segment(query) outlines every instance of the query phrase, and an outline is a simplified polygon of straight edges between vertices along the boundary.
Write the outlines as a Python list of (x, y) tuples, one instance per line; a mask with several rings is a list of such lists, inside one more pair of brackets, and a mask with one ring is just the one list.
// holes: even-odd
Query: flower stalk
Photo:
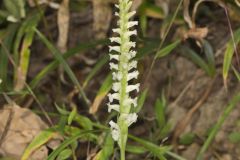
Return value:
[(119, 11), (114, 14), (119, 17), (118, 24), (118, 28), (112, 30), (119, 36), (110, 38), (110, 40), (114, 45), (109, 47), (110, 57), (110, 69), (113, 70), (112, 76), (114, 81), (112, 89), (114, 92), (108, 95), (109, 99), (108, 108), (109, 113), (112, 110), (119, 112), (117, 122), (111, 121), (109, 123), (111, 127), (112, 135), (113, 139), (118, 142), (121, 154), (121, 160), (125, 160), (125, 150), (127, 141), (128, 131), (128, 127), (137, 120), (137, 114), (132, 112), (132, 106), (135, 107), (137, 106), (137, 98), (132, 98), (130, 95), (131, 92), (139, 91), (139, 84), (131, 84), (132, 80), (138, 78), (139, 72), (136, 70), (137, 66), (137, 61), (133, 59), (136, 55), (136, 52), (131, 49), (135, 47), (136, 43), (131, 41), (131, 36), (136, 35), (138, 31), (130, 29), (135, 26), (138, 25), (138, 21), (132, 21), (130, 20), (136, 12), (134, 11), (130, 11), (132, 4), (132, 0), (119, 0), (119, 4), (116, 6)]

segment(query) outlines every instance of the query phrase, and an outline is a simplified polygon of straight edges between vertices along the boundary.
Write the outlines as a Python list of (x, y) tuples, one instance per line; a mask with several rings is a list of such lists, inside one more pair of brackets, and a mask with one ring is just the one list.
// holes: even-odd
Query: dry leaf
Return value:
[(200, 28), (193, 28), (187, 31), (187, 33), (185, 33), (183, 37), (184, 37), (184, 40), (190, 38), (192, 38), (198, 40), (204, 39), (207, 35), (208, 33), (208, 29), (207, 27), (204, 27)]
[(106, 38), (107, 33), (110, 26), (110, 24), (112, 16), (112, 10), (110, 6), (108, 1), (102, 0), (93, 0), (93, 15), (94, 19), (93, 26), (93, 30), (95, 34), (94, 34), (96, 39), (102, 39)]
[(235, 0), (235, 2), (240, 8), (240, 0)]
[(189, 11), (190, 0), (184, 0), (183, 3), (183, 9), (184, 9), (183, 13), (184, 19), (187, 23), (190, 29), (191, 28), (195, 28), (195, 24), (192, 20), (190, 16)]
[[(38, 134), (44, 129), (48, 128), (47, 124), (46, 124), (35, 114), (28, 109), (19, 107), (20, 106), (14, 105), (7, 105), (1, 110), (0, 111), (0, 133), (1, 137), (0, 142), (0, 154), (17, 159), (21, 159), (20, 158), (28, 144), (32, 141), (34, 137)], [(46, 146), (42, 146), (42, 147), (35, 151), (31, 156), (32, 159), (37, 160), (42, 160), (46, 159), (48, 154), (48, 150)]]
[(164, 12), (164, 15), (167, 16), (169, 12), (169, 0), (155, 0), (156, 5), (162, 8)]
[(133, 0), (133, 3), (131, 9), (132, 11), (136, 11), (138, 8), (143, 2), (143, 0)]
[(63, 0), (58, 11), (58, 15), (57, 19), (58, 25), (58, 30), (59, 32), (57, 45), (59, 49), (61, 52), (65, 52), (67, 49), (68, 34), (69, 26), (69, 0)]

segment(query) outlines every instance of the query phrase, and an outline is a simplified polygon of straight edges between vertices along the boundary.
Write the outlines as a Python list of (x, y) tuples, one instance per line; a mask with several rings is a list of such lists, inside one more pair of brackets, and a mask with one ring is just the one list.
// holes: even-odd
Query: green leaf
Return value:
[(27, 160), (32, 153), (38, 148), (49, 141), (51, 139), (57, 135), (57, 134), (54, 129), (47, 129), (43, 131), (38, 135), (37, 135), (27, 147), (24, 152), (21, 158), (21, 160)]
[(229, 71), (231, 65), (232, 59), (234, 52), (234, 43), (236, 43), (236, 45), (239, 43), (240, 39), (240, 28), (234, 32), (234, 42), (232, 39), (228, 42), (226, 50), (224, 54), (223, 70), (222, 73), (223, 71), (223, 79), (226, 85), (226, 83)]
[(240, 83), (240, 74), (235, 67), (232, 66), (232, 68), (236, 77)]
[(92, 130), (93, 129), (93, 125), (91, 120), (88, 118), (79, 114), (77, 114), (74, 118), (73, 120), (77, 122), (82, 128), (83, 126), (83, 129), (88, 130)]
[(2, 84), (4, 84), (5, 85), (0, 85), (0, 91), (2, 91), (8, 88), (9, 88), (10, 82), (12, 81), (9, 81), (7, 76), (9, 72), (8, 71), (8, 56), (12, 50), (11, 50), (13, 42), (18, 26), (17, 24), (10, 24), (5, 32), (4, 37), (1, 44), (0, 53), (0, 79), (2, 79)]
[(211, 71), (207, 63), (193, 50), (187, 47), (182, 47), (182, 51), (181, 53), (185, 56), (191, 60), (197, 65), (205, 71), (206, 71), (207, 74), (211, 76)]
[(240, 132), (232, 132), (229, 136), (229, 140), (233, 143), (239, 143), (240, 141)]
[(165, 115), (165, 111), (166, 105), (163, 100), (157, 99), (156, 104), (155, 102), (155, 106), (154, 108), (157, 121), (159, 128), (161, 129), (165, 126), (166, 122)]
[(64, 70), (65, 70), (69, 77), (72, 81), (77, 87), (80, 92), (80, 93), (82, 97), (88, 106), (90, 103), (90, 102), (86, 96), (86, 95), (81, 85), (80, 85), (78, 80), (75, 76), (73, 72), (67, 63), (62, 56), (62, 52), (61, 54), (60, 51), (51, 44), (43, 34), (36, 29), (35, 30), (35, 31), (39, 37), (44, 43), (51, 52), (55, 57), (63, 66)]
[(134, 112), (136, 113), (140, 112), (140, 111), (144, 105), (146, 99), (148, 94), (148, 89), (145, 89), (140, 95), (138, 99), (138, 101), (137, 105), (138, 103), (137, 107), (134, 108)]
[(166, 153), (166, 152), (170, 150), (172, 148), (168, 146), (158, 146), (150, 142), (134, 136), (130, 135), (129, 134), (129, 138), (139, 143), (144, 147), (151, 152), (156, 156), (160, 158), (165, 158), (163, 157)]
[(86, 134), (92, 133), (95, 131), (84, 131), (82, 132), (81, 132), (77, 134), (72, 136), (61, 143), (59, 147), (52, 152), (49, 156), (47, 160), (55, 160), (55, 159), (60, 153), (62, 151), (67, 147), (72, 144), (72, 143), (76, 141), (80, 138)]
[(179, 143), (184, 145), (188, 145), (192, 144), (195, 138), (195, 134), (193, 133), (187, 133), (183, 135), (180, 137)]
[(68, 118), (68, 125), (70, 125), (74, 119), (77, 114), (77, 107), (75, 106), (73, 106), (73, 109), (70, 114)]
[(70, 157), (72, 154), (72, 150), (70, 149), (63, 149), (65, 150), (61, 151), (57, 157), (57, 160), (65, 160), (69, 158), (70, 158)]
[(209, 74), (212, 76), (214, 76), (216, 72), (215, 61), (213, 49), (211, 45), (208, 41), (204, 40), (203, 43), (204, 52), (206, 56), (209, 68)]
[(137, 154), (143, 154), (147, 152), (147, 151), (144, 147), (133, 145), (129, 145), (129, 143), (126, 147), (126, 151), (130, 153)]
[(109, 157), (113, 154), (114, 146), (114, 142), (110, 133), (108, 133), (105, 138), (104, 142), (105, 142), (102, 149), (98, 152), (94, 159), (95, 160), (107, 160), (111, 158)]
[[(37, 13), (34, 13), (34, 15), (28, 18), (21, 26), (17, 34), (17, 37), (14, 44), (14, 58), (15, 62), (18, 66), (16, 70), (15, 68), (15, 90), (18, 90), (16, 91), (23, 89), (26, 82), (27, 74), (30, 61), (30, 55), (31, 51), (30, 48), (32, 44), (34, 37), (34, 28), (37, 27), (38, 23), (40, 20), (41, 14)], [(20, 48), (20, 53), (19, 53), (18, 49)]]
[(176, 41), (168, 45), (167, 46), (156, 53), (156, 57), (159, 58), (166, 56), (171, 53), (171, 51), (177, 47), (180, 43), (181, 41), (180, 40), (176, 40)]

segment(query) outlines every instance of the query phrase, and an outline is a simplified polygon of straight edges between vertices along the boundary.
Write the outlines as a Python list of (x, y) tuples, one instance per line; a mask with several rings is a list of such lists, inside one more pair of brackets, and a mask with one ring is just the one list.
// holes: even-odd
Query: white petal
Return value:
[(136, 35), (137, 35), (137, 31), (135, 30), (131, 31), (126, 32), (126, 36), (131, 37), (129, 36)]
[(119, 13), (117, 12), (114, 13), (115, 16), (119, 16)]
[(130, 62), (128, 66), (128, 70), (130, 70), (134, 68), (137, 68), (137, 61), (134, 60)]
[(137, 52), (132, 50), (127, 54), (127, 57), (129, 60), (135, 57)]
[(134, 107), (137, 107), (137, 97), (133, 98), (135, 99), (129, 98), (124, 100), (123, 104), (126, 106), (132, 105), (132, 103)]
[(117, 29), (112, 29), (113, 32), (120, 34), (121, 32), (120, 28), (115, 28)]
[(117, 104), (112, 104), (108, 103), (108, 112), (111, 112), (111, 110), (115, 110), (115, 111), (119, 112), (120, 106)]
[(139, 90), (140, 84), (138, 83), (139, 84), (132, 85), (128, 85), (126, 91), (127, 93), (131, 92), (135, 90), (138, 92), (139, 92)]
[(109, 52), (113, 51), (120, 52), (120, 47), (118, 46), (109, 46)]
[(119, 9), (119, 5), (117, 4), (115, 4), (115, 7)]
[(117, 73), (115, 72), (112, 73), (113, 77), (113, 80), (119, 80), (119, 82), (122, 78), (122, 73), (118, 72)]
[(127, 81), (134, 79), (137, 79), (139, 74), (139, 72), (138, 71), (134, 71), (130, 73), (127, 75)]
[(108, 94), (109, 102), (113, 102), (114, 98), (116, 100), (119, 100), (120, 96), (119, 97), (119, 93), (113, 93), (111, 94), (112, 93)]
[(113, 69), (118, 70), (118, 65), (114, 63), (110, 62), (109, 65), (110, 65), (110, 69), (113, 70)]
[(127, 18), (129, 19), (136, 14), (136, 11), (132, 11), (127, 14)]
[(112, 42), (115, 42), (121, 44), (121, 39), (118, 37), (114, 37), (110, 38), (111, 43)]
[(132, 1), (129, 1), (124, 9), (126, 10), (124, 11), (129, 11), (129, 9), (130, 9), (132, 5)]
[(134, 26), (138, 25), (138, 21), (130, 21), (129, 23), (128, 21), (127, 28), (130, 28)]
[(110, 58), (110, 60), (115, 59), (115, 60), (119, 60), (119, 55), (109, 54)]
[(116, 141), (118, 141), (120, 136), (120, 129), (117, 123), (116, 123), (112, 121), (109, 122), (112, 132), (112, 138)]
[(120, 90), (121, 86), (120, 82), (117, 82), (113, 83), (112, 89), (116, 92), (118, 92)]
[(126, 116), (126, 121), (128, 125), (129, 126), (137, 121), (137, 117), (138, 117), (136, 113), (131, 113), (127, 115)]
[(136, 42), (128, 42), (126, 45), (131, 48), (131, 47), (135, 47), (136, 46)]

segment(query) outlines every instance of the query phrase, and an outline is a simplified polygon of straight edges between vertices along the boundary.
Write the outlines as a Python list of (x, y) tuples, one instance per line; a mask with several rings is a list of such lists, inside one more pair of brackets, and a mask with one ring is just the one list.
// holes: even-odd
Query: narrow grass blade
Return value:
[(240, 101), (240, 93), (239, 93), (235, 95), (232, 99), (229, 104), (225, 109), (222, 115), (221, 115), (219, 119), (214, 126), (208, 137), (201, 148), (197, 156), (197, 159), (195, 160), (202, 160), (205, 152), (206, 152), (209, 146), (214, 139), (216, 135), (222, 126), (224, 122), (229, 115), (235, 107)]
[(4, 84), (5, 85), (0, 85), (0, 91), (6, 90), (9, 86), (11, 81), (9, 81), (7, 80), (8, 66), (8, 57), (6, 51), (6, 49), (11, 52), (11, 48), (13, 43), (14, 37), (16, 33), (18, 26), (17, 24), (10, 24), (7, 29), (5, 34), (3, 40), (0, 41), (1, 46), (0, 51), (0, 79), (2, 79), (2, 84)]
[(90, 103), (90, 102), (87, 97), (82, 87), (79, 83), (73, 72), (67, 63), (62, 56), (62, 55), (47, 39), (43, 34), (36, 29), (35, 30), (35, 31), (39, 37), (44, 43), (51, 52), (55, 57), (63, 66), (64, 70), (65, 70), (69, 77), (72, 81), (77, 87), (80, 92), (81, 95), (86, 104), (89, 105)]
[(226, 86), (227, 82), (226, 83), (228, 75), (230, 67), (231, 67), (232, 58), (234, 53), (234, 47), (235, 43), (234, 45), (235, 42), (237, 46), (238, 42), (239, 44), (240, 38), (240, 29), (239, 29), (235, 31), (234, 34), (234, 42), (232, 39), (228, 42), (226, 50), (224, 54), (223, 70), (222, 72), (223, 76), (223, 78), (225, 86)]
[(182, 47), (182, 54), (191, 60), (197, 65), (205, 71), (206, 71), (207, 74), (211, 75), (211, 72), (208, 65), (196, 52), (191, 49), (187, 47)]
[(167, 151), (170, 151), (171, 147), (167, 146), (158, 146), (150, 142), (134, 136), (130, 135), (128, 137), (133, 140), (139, 143), (144, 147), (151, 152), (156, 156), (161, 158), (165, 156), (163, 155), (165, 155)]
[[(34, 19), (30, 19), (29, 26), (27, 26), (25, 32), (26, 32), (24, 36), (20, 53), (19, 61), (19, 65), (17, 69), (17, 71), (15, 71), (16, 75), (15, 76), (15, 87), (14, 87), (16, 91), (23, 89), (26, 82), (26, 80), (28, 69), (29, 64), (30, 60), (30, 53), (31, 55), (30, 46), (32, 45), (33, 39), (35, 34), (34, 29), (37, 25), (40, 19), (40, 16), (35, 17), (34, 15), (35, 18)], [(18, 64), (17, 62), (16, 64)]]
[(55, 159), (59, 154), (59, 153), (65, 149), (67, 147), (73, 143), (86, 134), (92, 133), (97, 131), (93, 131), (91, 130), (89, 131), (84, 131), (77, 134), (73, 136), (72, 136), (64, 141), (65, 142), (60, 143), (62, 144), (50, 154), (47, 160), (55, 160)]
[(208, 41), (204, 40), (203, 43), (204, 52), (206, 56), (209, 68), (209, 74), (213, 77), (215, 75), (216, 71), (215, 61), (213, 49), (211, 45)]
[(56, 136), (57, 133), (56, 132), (54, 129), (49, 129), (42, 131), (39, 135), (34, 138), (33, 140), (28, 146), (25, 150), (21, 158), (21, 160), (28, 160), (30, 155), (38, 148), (47, 142), (51, 139)]
[(98, 74), (98, 72), (108, 61), (109, 60), (108, 55), (104, 55), (103, 57), (99, 58), (100, 59), (96, 64), (91, 70), (91, 71), (86, 78), (83, 84), (83, 88), (85, 88), (88, 84), (90, 80), (94, 77), (94, 74), (95, 76), (97, 72)]
[(140, 95), (138, 99), (137, 105), (138, 103), (137, 107), (134, 108), (134, 113), (136, 113), (140, 112), (140, 111), (144, 105), (146, 99), (148, 94), (148, 89), (145, 89)]
[(180, 40), (176, 40), (176, 41), (168, 45), (167, 46), (156, 53), (156, 57), (159, 58), (166, 56), (171, 53), (171, 51), (177, 47), (180, 43), (181, 41)]
[[(104, 40), (99, 40), (101, 41), (94, 41), (90, 43), (84, 43), (79, 45), (75, 48), (71, 49), (65, 53), (63, 54), (63, 58), (66, 59), (76, 54), (80, 54), (84, 52), (83, 51), (94, 48), (95, 47), (100, 44), (103, 45), (108, 44), (108, 41)], [(35, 88), (39, 83), (46, 75), (52, 71), (57, 68), (57, 66), (61, 63), (57, 60), (55, 60), (49, 64), (38, 73), (35, 77), (30, 83), (31, 88)]]
[(100, 105), (103, 100), (108, 93), (111, 89), (113, 81), (112, 80), (112, 76), (110, 73), (106, 78), (102, 84), (102, 85), (97, 94), (95, 98), (91, 107), (90, 108), (89, 113), (94, 114), (97, 112)]
[(107, 133), (106, 137), (105, 138), (104, 143), (102, 148), (97, 154), (94, 158), (94, 160), (107, 160), (111, 158), (109, 157), (113, 154), (114, 148), (114, 142), (110, 133)]

